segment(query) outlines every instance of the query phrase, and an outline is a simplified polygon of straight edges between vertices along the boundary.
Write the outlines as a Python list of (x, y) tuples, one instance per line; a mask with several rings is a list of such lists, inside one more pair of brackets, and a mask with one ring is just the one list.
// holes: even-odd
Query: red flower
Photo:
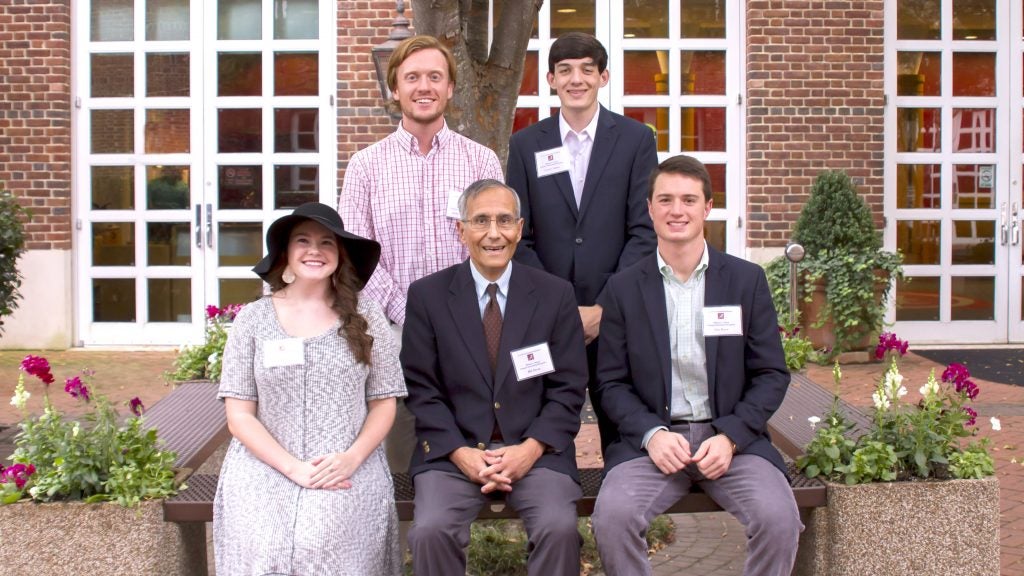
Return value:
[(145, 412), (145, 408), (141, 400), (137, 397), (133, 397), (128, 403), (130, 411), (136, 416), (141, 416)]
[(44, 384), (48, 385), (54, 382), (54, 378), (50, 371), (50, 366), (47, 360), (42, 357), (32, 355), (28, 355), (21, 361), (21, 369), (30, 375), (38, 377)]
[(87, 403), (91, 397), (89, 391), (86, 385), (85, 385), (78, 376), (72, 378), (66, 379), (65, 391), (75, 398), (82, 397)]

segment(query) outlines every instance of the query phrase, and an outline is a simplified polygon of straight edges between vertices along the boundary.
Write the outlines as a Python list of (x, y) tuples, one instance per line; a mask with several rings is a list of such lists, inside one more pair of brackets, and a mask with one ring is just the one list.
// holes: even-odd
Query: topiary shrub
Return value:
[(21, 296), (19, 292), (22, 279), (17, 269), (17, 261), (25, 251), (25, 236), (23, 222), (28, 221), (31, 215), (29, 211), (19, 204), (10, 193), (0, 190), (0, 335), (4, 330), (3, 318), (11, 315), (18, 306), (18, 301)]

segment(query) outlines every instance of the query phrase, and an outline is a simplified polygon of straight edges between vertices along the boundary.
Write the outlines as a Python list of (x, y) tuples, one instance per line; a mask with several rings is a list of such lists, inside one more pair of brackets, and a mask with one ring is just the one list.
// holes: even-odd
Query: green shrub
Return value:
[(18, 306), (18, 301), (21, 297), (19, 290), (22, 280), (21, 274), (17, 271), (17, 260), (25, 251), (25, 236), (23, 223), (30, 220), (31, 213), (17, 202), (10, 193), (0, 191), (0, 335), (4, 329), (3, 318), (11, 315)]

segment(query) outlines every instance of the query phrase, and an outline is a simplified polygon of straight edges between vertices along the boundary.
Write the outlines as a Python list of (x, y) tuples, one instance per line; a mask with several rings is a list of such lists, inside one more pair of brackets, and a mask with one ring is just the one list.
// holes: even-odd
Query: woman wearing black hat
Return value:
[(392, 575), (401, 573), (392, 481), (381, 444), (395, 418), (395, 398), (407, 395), (391, 330), (379, 306), (358, 294), (375, 269), (381, 249), (376, 242), (347, 233), (337, 212), (322, 203), (306, 203), (273, 223), (267, 233), (267, 255), (253, 270), (270, 285), (272, 294), (244, 307), (234, 322), (225, 349), (219, 396), (224, 399), (232, 440), (222, 468), (214, 505), (214, 538), (217, 575), (290, 574)]

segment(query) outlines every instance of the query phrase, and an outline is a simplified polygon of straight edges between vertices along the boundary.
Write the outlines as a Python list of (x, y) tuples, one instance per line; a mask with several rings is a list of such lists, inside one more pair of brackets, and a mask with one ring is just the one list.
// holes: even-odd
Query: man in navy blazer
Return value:
[[(571, 285), (551, 274), (511, 262), (523, 225), (515, 192), (497, 180), (481, 180), (469, 186), (460, 197), (459, 235), (471, 254), (469, 260), (414, 282), (409, 289), (401, 359), (409, 392), (406, 404), (416, 419), (417, 442), (410, 469), (415, 485), (415, 517), (408, 537), (417, 576), (464, 574), (471, 522), (485, 503), (500, 495), (522, 516), (529, 538), (528, 572), (533, 575), (578, 575), (580, 540), (576, 525), (576, 502), (581, 496), (573, 446), (585, 393), (587, 373), (583, 333)], [(486, 333), (497, 322), (493, 338)]]
[(694, 158), (678, 155), (663, 162), (652, 175), (648, 205), (658, 240), (657, 252), (611, 278), (604, 293), (597, 394), (609, 422), (617, 431), (604, 453), (606, 472), (592, 519), (598, 547), (607, 575), (651, 574), (644, 537), (650, 519), (662, 513), (696, 484), (744, 525), (748, 541), (745, 575), (790, 575), (802, 526), (783, 462), (767, 435), (767, 422), (784, 398), (789, 382), (775, 311), (762, 268), (706, 246), (703, 227), (712, 205), (711, 181), (705, 166)]
[[(592, 35), (570, 32), (557, 38), (549, 52), (547, 81), (560, 99), (560, 113), (514, 133), (510, 139), (506, 182), (521, 196), (524, 222), (523, 238), (517, 249), (515, 260), (547, 271), (573, 283), (587, 343), (592, 344), (599, 334), (601, 311), (598, 298), (611, 274), (628, 266), (654, 251), (656, 240), (646, 208), (647, 178), (658, 162), (655, 135), (651, 127), (603, 108), (597, 101), (599, 89), (608, 84), (607, 51)], [(597, 347), (593, 345), (588, 348), (593, 387)], [(600, 406), (595, 404), (595, 410), (600, 416)]]

